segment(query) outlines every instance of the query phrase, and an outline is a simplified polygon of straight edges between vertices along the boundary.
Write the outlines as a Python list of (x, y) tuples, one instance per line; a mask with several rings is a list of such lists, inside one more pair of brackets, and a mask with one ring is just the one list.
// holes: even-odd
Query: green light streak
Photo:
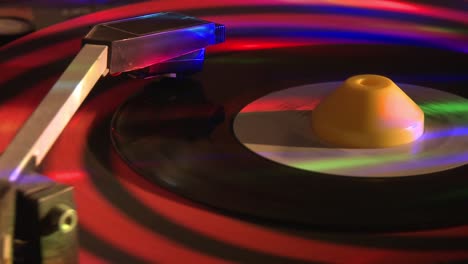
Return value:
[(456, 27), (458, 28), (452, 27), (444, 27), (426, 26), (422, 25), (417, 27), (420, 28), (422, 30), (435, 33), (440, 33), (462, 35), (462, 36), (468, 33), (468, 31), (462, 28)]
[(367, 165), (366, 166), (372, 165), (387, 164), (390, 162), (399, 162), (407, 160), (412, 157), (411, 155), (405, 154), (397, 154), (395, 155), (376, 156), (362, 157), (355, 157), (335, 158), (331, 160), (315, 160), (312, 162), (306, 162), (294, 163), (293, 166), (302, 169), (307, 170), (322, 171), (351, 168)]
[(440, 115), (451, 114), (468, 113), (468, 101), (455, 101), (451, 102), (443, 102), (431, 103), (421, 104), (420, 107), (426, 115)]

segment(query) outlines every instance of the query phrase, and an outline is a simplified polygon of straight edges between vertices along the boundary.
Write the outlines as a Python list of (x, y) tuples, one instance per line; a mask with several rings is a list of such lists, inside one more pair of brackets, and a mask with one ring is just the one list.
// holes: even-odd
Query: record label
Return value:
[(447, 92), (419, 86), (404, 84), (399, 85), (421, 108), (425, 114), (425, 131), (422, 137), (411, 143), (389, 148), (364, 149), (342, 148), (328, 145), (324, 143), (315, 135), (311, 126), (311, 112), (328, 93), (339, 86), (340, 82), (329, 82), (301, 86), (273, 92), (250, 103), (236, 116), (233, 126), (235, 135), (248, 149), (265, 158), (295, 168), (314, 172), (359, 177), (399, 177), (433, 173), (454, 168), (466, 164), (468, 160), (468, 120), (460, 111), (468, 106), (468, 100), (461, 97)]

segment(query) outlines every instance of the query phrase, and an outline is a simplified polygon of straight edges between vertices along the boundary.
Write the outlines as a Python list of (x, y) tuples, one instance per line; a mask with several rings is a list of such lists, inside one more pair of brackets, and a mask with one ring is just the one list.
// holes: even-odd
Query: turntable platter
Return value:
[[(337, 262), (394, 263), (461, 262), (468, 260), (468, 228), (463, 207), (466, 202), (466, 186), (465, 167), (439, 172), (435, 175), (416, 176), (392, 180), (387, 186), (379, 179), (370, 179), (381, 187), (373, 190), (367, 182), (357, 181), (361, 189), (380, 195), (376, 201), (386, 202), (388, 212), (374, 204), (383, 218), (392, 216), (403, 203), (410, 216), (395, 218), (411, 222), (404, 232), (392, 226), (383, 232), (341, 231), (366, 218), (352, 201), (363, 201), (367, 193), (345, 199), (355, 182), (347, 179), (336, 194), (327, 194), (330, 214), (317, 214), (316, 222), (312, 224), (291, 219), (278, 219), (271, 215), (223, 207), (224, 203), (239, 187), (223, 181), (224, 189), (207, 189), (186, 193), (178, 181), (172, 185), (153, 179), (151, 175), (161, 168), (152, 160), (133, 159), (114, 145), (136, 139), (133, 146), (146, 146), (149, 154), (154, 155), (152, 147), (160, 139), (168, 140), (162, 156), (171, 161), (162, 165), (176, 167), (175, 172), (188, 171), (203, 176), (205, 172), (222, 171), (233, 156), (239, 158), (236, 170), (247, 169), (252, 176), (257, 164), (272, 165), (283, 173), (293, 169), (271, 162), (254, 153), (244, 156), (247, 150), (231, 132), (233, 118), (248, 104), (272, 92), (302, 85), (341, 80), (354, 74), (370, 71), (390, 76), (398, 82), (427, 87), (466, 98), (467, 68), (466, 10), (395, 1), (366, 3), (351, 1), (346, 3), (325, 1), (301, 2), (270, 1), (266, 3), (252, 3), (248, 1), (224, 1), (221, 8), (219, 1), (160, 1), (132, 5), (78, 18), (39, 31), (8, 45), (1, 50), (2, 91), (0, 109), (2, 138), (0, 144), (3, 149), (80, 48), (82, 38), (91, 25), (104, 21), (167, 10), (182, 12), (225, 24), (228, 29), (228, 42), (208, 49), (204, 70), (182, 82), (171, 80), (136, 80), (122, 76), (103, 78), (56, 143), (42, 166), (42, 173), (57, 181), (74, 186), (80, 225), (81, 263), (135, 263), (180, 262), (188, 259), (192, 262), (303, 263)], [(140, 105), (140, 110), (159, 110), (137, 103), (144, 99), (174, 104), (159, 115), (135, 114), (131, 108)], [(317, 193), (335, 188), (334, 183), (343, 181), (335, 176), (323, 175), (313, 179)], [(153, 126), (151, 130), (126, 130), (133, 121), (144, 121), (155, 117), (165, 126)], [(243, 201), (237, 209), (245, 209), (249, 203), (269, 202), (254, 194)], [(277, 194), (284, 198), (291, 183), (284, 177), (275, 181), (285, 184)], [(446, 106), (432, 111), (457, 111), (462, 117), (467, 108)], [(111, 123), (114, 114), (126, 112), (129, 119), (117, 127), (118, 117)], [(268, 181), (257, 182), (246, 177), (240, 179), (250, 184), (249, 190)], [(220, 184), (210, 173), (206, 182)], [(217, 150), (236, 150), (222, 153), (213, 152), (212, 142)], [(414, 187), (430, 196), (421, 196), (414, 192)], [(422, 200), (407, 201), (407, 197), (418, 197)], [(157, 139), (148, 135), (155, 131), (159, 133)], [(214, 190), (220, 199), (212, 201)], [(305, 172), (299, 172), (296, 176), (310, 176)], [(271, 210), (281, 216), (287, 213)], [(193, 156), (194, 151), (205, 155)]]

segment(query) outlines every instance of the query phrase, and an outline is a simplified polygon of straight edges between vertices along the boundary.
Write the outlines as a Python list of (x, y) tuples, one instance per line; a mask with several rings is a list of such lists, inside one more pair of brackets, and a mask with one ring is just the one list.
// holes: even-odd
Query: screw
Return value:
[(47, 216), (47, 224), (49, 228), (46, 228), (54, 232), (59, 231), (65, 234), (73, 230), (77, 226), (78, 219), (76, 211), (68, 206), (63, 204), (59, 204), (50, 210)]

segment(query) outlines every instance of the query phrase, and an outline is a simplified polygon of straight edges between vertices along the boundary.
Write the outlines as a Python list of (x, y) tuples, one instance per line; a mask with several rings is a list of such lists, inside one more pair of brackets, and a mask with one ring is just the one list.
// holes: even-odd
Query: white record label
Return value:
[(397, 85), (421, 107), (425, 115), (425, 132), (419, 139), (412, 143), (388, 148), (366, 149), (359, 149), (341, 148), (324, 144), (314, 135), (311, 126), (311, 112), (322, 98), (339, 86), (342, 82), (328, 82), (295, 87), (271, 93), (254, 101), (242, 109), (235, 119), (233, 126), (234, 132), (239, 141), (250, 150), (263, 157), (279, 163), (299, 169), (328, 174), (359, 177), (396, 177), (417, 175), (437, 172), (468, 164), (468, 100), (462, 97), (442, 91), (419, 86), (404, 84)]

